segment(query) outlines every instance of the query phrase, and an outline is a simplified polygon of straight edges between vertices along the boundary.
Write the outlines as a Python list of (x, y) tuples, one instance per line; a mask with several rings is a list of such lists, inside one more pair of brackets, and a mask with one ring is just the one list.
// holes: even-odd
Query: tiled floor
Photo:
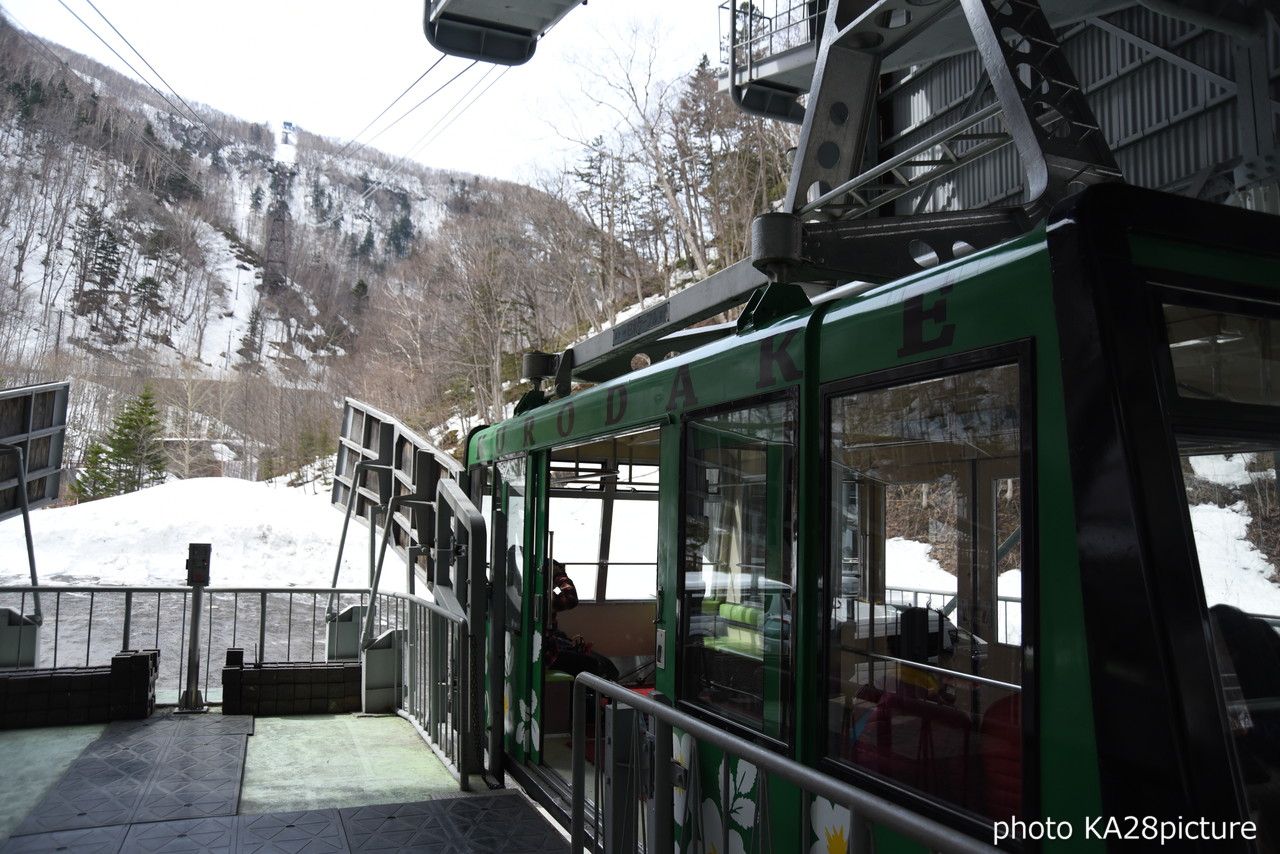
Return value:
[[(414, 763), (394, 759), (427, 749), (420, 741), (398, 744), (398, 724), (409, 725), (394, 718), (366, 728), (353, 716), (324, 716), (320, 719), (261, 719), (262, 728), (275, 734), (269, 748), (250, 717), (156, 715), (147, 721), (114, 723), (103, 728), (101, 737), (83, 748), (0, 847), (0, 854), (24, 852), (270, 852), (441, 852), (567, 852), (565, 838), (516, 790), (465, 796), (447, 774), (431, 781), (431, 773), (404, 771)], [(391, 792), (410, 792), (421, 801), (369, 805), (379, 792), (376, 780), (393, 777)], [(245, 774), (246, 741), (260, 739), (258, 771)], [(283, 811), (272, 806), (284, 803), (326, 804), (323, 808)], [(292, 781), (293, 793), (269, 786), (271, 773)], [(347, 798), (353, 774), (358, 785), (364, 773), (363, 798)], [(248, 814), (240, 814), (243, 791), (257, 791)], [(410, 777), (413, 784), (405, 790), (397, 775)], [(325, 785), (330, 777), (338, 786), (331, 791)]]

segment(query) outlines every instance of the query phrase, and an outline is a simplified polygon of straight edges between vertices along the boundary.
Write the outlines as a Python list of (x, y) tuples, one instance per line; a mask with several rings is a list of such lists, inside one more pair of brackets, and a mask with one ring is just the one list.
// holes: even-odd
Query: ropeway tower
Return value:
[(290, 237), (292, 220), (289, 208), (289, 200), (292, 188), (292, 182), (297, 173), (296, 160), (296, 130), (291, 122), (284, 122), (279, 143), (276, 147), (275, 160), (268, 170), (271, 177), (271, 199), (267, 213), (267, 235), (264, 262), (264, 283), (270, 290), (281, 287), (286, 283), (289, 261)]

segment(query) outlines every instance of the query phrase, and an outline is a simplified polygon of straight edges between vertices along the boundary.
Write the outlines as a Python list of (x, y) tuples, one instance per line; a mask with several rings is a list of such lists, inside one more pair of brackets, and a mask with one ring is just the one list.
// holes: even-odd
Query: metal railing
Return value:
[[(161, 653), (157, 690), (163, 697), (180, 692), (185, 683), (190, 629), (192, 587), (66, 586), (0, 586), (0, 608), (7, 607), (25, 615), (38, 594), (44, 598), (44, 622), (36, 633), (35, 665), (40, 668), (109, 665), (112, 656), (123, 650), (159, 649)], [(249, 662), (323, 661), (326, 654), (325, 604), (331, 591), (327, 588), (206, 588), (201, 608), (200, 634), (203, 693), (220, 686), (220, 673), (226, 648), (245, 648)], [(368, 606), (368, 589), (352, 588), (337, 591), (344, 606)], [(19, 660), (30, 659), (29, 651), (21, 648), (26, 639), (18, 637)]]
[(380, 622), (393, 626), (392, 637), (400, 640), (381, 649), (376, 641), (365, 651), (366, 665), (385, 648), (403, 657), (394, 665), (396, 674), (396, 707), (399, 714), (413, 723), (428, 744), (459, 781), (462, 791), (470, 790), (469, 776), (483, 771), (479, 739), (483, 736), (482, 709), (474, 709), (476, 693), (469, 688), (475, 676), (466, 653), (472, 641), (466, 617), (441, 605), (416, 596), (396, 593), (388, 596), (393, 613), (382, 613)]
[[(244, 648), (246, 663), (329, 661), (331, 635), (350, 660), (362, 649), (361, 634), (371, 629), (377, 638), (363, 650), (367, 689), (373, 669), (379, 672), (387, 707), (409, 720), (467, 790), (468, 776), (481, 771), (476, 726), (484, 710), (472, 709), (474, 692), (466, 690), (470, 668), (464, 651), (472, 644), (467, 618), (425, 598), (396, 592), (373, 595), (363, 588), (205, 588), (199, 621), (200, 687), (205, 700), (221, 701), (221, 673), (227, 648)], [(192, 589), (187, 587), (38, 586), (0, 587), (0, 606), (26, 615), (37, 592), (44, 598), (44, 620), (41, 626), (14, 627), (8, 658), (43, 668), (104, 665), (121, 650), (160, 649), (157, 701), (175, 703), (187, 682), (190, 638)], [(339, 612), (355, 606), (354, 618), (345, 624), (325, 619), (332, 600)], [(35, 650), (21, 648), (22, 643), (35, 643)], [(338, 642), (337, 632), (351, 633)]]
[(748, 68), (750, 64), (817, 40), (821, 33), (826, 4), (807, 0), (778, 0), (762, 11), (762, 4), (737, 4), (729, 0), (719, 6), (721, 38), (721, 61), (727, 65), (734, 61), (739, 68)]
[[(745, 843), (745, 850), (792, 850), (795, 846), (771, 831), (770, 784), (781, 780), (802, 790), (803, 804), (800, 814), (801, 850), (808, 850), (811, 827), (809, 805), (815, 797), (826, 799), (847, 817), (843, 849), (854, 854), (873, 851), (875, 830), (882, 827), (922, 844), (929, 851), (975, 854), (994, 854), (998, 849), (894, 803), (755, 744), (733, 736), (718, 727), (619, 685), (587, 673), (575, 678), (573, 697), (571, 851), (583, 851), (586, 844), (588, 720), (595, 724), (595, 760), (602, 782), (594, 802), (596, 848), (610, 854), (675, 851), (672, 816), (683, 829), (691, 851), (731, 851), (729, 812), (738, 805), (750, 824), (753, 838)], [(727, 760), (720, 764), (722, 819), (702, 827), (698, 751), (701, 745), (723, 752)], [(731, 792), (750, 776), (754, 796), (751, 809)], [(683, 757), (675, 755), (673, 734), (681, 732)], [(729, 757), (739, 760), (736, 772), (731, 771)], [(613, 702), (605, 707), (595, 698), (607, 697)], [(649, 730), (653, 733), (652, 742), (641, 747)], [(654, 821), (639, 813), (649, 808)], [(601, 718), (613, 717), (610, 725)]]
[[(956, 590), (929, 588), (885, 587), (885, 600), (892, 604), (927, 608), (940, 611), (945, 616), (949, 617), (957, 605)], [(997, 643), (1016, 644), (1020, 643), (1021, 612), (1022, 600), (1020, 596), (997, 595), (998, 623)], [(1018, 626), (1016, 633), (1011, 627)]]

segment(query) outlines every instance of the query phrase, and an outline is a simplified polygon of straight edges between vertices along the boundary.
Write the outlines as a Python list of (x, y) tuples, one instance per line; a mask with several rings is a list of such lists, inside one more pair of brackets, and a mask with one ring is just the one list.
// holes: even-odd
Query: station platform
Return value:
[(0, 754), (6, 758), (6, 772), (0, 780), (0, 854), (31, 852), (299, 852), (566, 852), (569, 846), (564, 835), (518, 789), (465, 794), (409, 723), (397, 716), (325, 715), (272, 718), (212, 714), (179, 716), (163, 709), (146, 720), (0, 732)]

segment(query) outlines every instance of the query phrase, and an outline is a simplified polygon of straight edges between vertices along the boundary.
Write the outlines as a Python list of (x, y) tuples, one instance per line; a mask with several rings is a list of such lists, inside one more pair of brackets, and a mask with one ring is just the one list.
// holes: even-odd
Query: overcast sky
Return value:
[[(98, 33), (142, 74), (151, 78), (146, 66), (113, 31), (104, 16), (181, 97), (248, 120), (279, 126), (285, 121), (345, 142), (354, 137), (440, 57), (424, 37), (422, 0), (366, 0), (362, 4), (329, 0), (232, 0), (180, 4), (165, 0), (0, 0), (0, 7), (19, 27), (137, 77), (93, 33)], [(562, 137), (600, 133), (610, 128), (610, 118), (590, 112), (582, 103), (579, 62), (603, 65), (605, 52), (635, 27), (656, 29), (661, 47), (660, 74), (671, 79), (693, 68), (704, 53), (718, 63), (718, 0), (591, 0), (573, 11), (541, 41), (531, 61), (504, 74), (498, 66), (481, 82), (486, 66), (473, 68), (371, 144), (396, 157), (407, 155), (441, 129), (445, 115), (475, 83), (474, 95), (494, 83), (480, 99), (417, 154), (416, 159), (430, 166), (517, 180), (531, 180), (536, 168), (557, 169), (574, 148)], [(365, 141), (471, 63), (449, 57), (359, 140)]]

